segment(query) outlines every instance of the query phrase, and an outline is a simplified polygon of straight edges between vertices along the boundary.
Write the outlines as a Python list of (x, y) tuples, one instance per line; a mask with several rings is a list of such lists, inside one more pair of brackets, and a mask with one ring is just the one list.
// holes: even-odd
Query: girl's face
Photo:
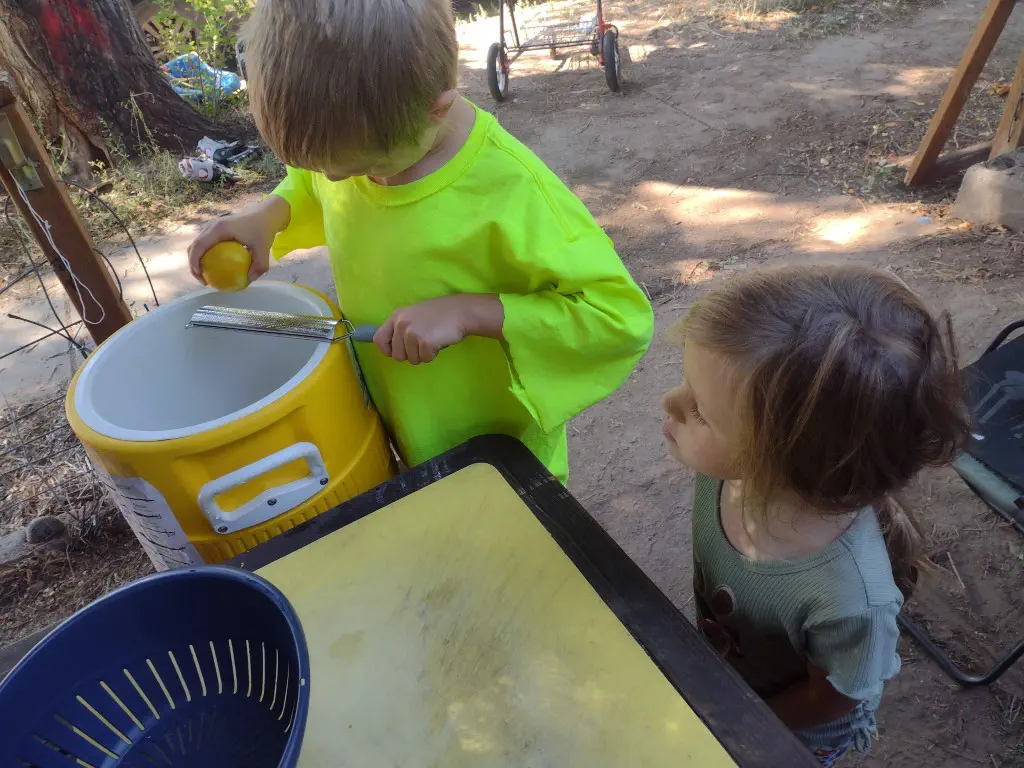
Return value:
[(670, 455), (678, 461), (697, 472), (713, 478), (728, 480), (739, 479), (733, 467), (738, 441), (738, 426), (735, 421), (734, 390), (729, 372), (723, 360), (699, 345), (687, 343), (684, 349), (684, 365), (685, 377), (682, 385), (668, 392), (663, 399), (663, 407), (666, 413), (663, 429)]

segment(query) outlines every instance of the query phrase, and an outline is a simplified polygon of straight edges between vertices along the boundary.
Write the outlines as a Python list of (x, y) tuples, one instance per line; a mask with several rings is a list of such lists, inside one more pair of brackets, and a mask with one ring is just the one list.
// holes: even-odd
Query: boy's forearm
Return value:
[(459, 298), (463, 304), (462, 310), (463, 316), (463, 329), (466, 336), (475, 336), (499, 340), (503, 340), (504, 307), (499, 297), (494, 294), (464, 294)]
[(291, 207), (287, 200), (275, 194), (270, 194), (262, 201), (253, 205), (248, 212), (264, 221), (274, 235), (286, 229), (290, 223), (291, 213)]

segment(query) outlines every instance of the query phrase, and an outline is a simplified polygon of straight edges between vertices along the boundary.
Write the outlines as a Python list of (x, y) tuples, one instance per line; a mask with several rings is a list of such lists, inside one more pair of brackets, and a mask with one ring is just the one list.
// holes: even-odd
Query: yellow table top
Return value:
[(500, 473), (489, 465), (476, 463), (261, 568), (258, 572), (282, 589), (299, 614), (309, 644), (311, 701), (299, 768), (403, 766), (593, 767), (598, 766), (734, 766), (733, 761)]

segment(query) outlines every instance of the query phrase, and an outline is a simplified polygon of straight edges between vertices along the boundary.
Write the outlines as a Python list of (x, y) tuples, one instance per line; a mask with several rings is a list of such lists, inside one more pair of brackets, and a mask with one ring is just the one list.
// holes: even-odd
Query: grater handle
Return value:
[(349, 336), (353, 341), (363, 343), (372, 343), (375, 335), (379, 329), (379, 326), (369, 325), (361, 325), (353, 329)]

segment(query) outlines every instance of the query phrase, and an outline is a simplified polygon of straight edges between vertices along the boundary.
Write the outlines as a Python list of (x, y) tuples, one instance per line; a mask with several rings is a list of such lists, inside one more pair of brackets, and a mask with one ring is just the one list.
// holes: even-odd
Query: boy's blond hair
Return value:
[(417, 143), (426, 128), (429, 106), (445, 91), (457, 87), (458, 51), (451, 0), (259, 0), (244, 33), (251, 108), (260, 132), (281, 160), (292, 166), (321, 171), (327, 162), (369, 150), (386, 153), (394, 148)]

